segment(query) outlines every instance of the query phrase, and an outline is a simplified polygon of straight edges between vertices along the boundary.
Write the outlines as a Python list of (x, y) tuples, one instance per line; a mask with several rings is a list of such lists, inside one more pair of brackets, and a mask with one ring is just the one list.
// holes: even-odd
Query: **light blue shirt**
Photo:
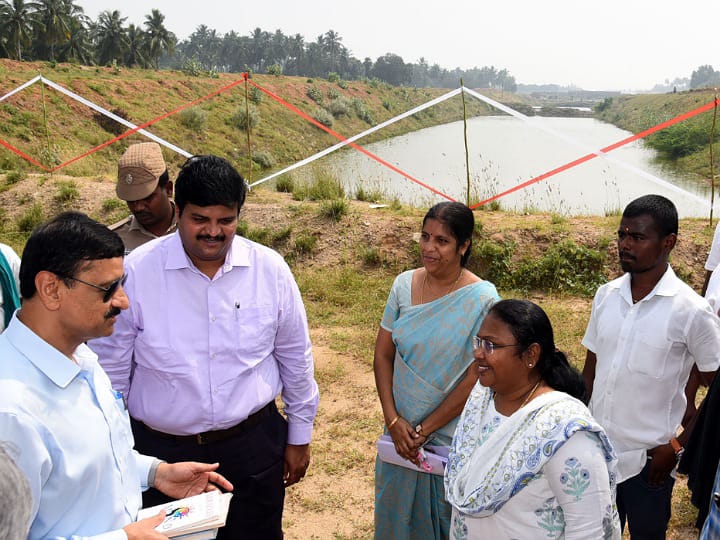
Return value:
[(134, 443), (122, 398), (112, 390), (108, 377), (99, 366), (96, 355), (85, 345), (78, 346), (73, 355), (76, 364), (33, 332), (15, 316), (0, 339), (0, 441), (27, 477), (33, 497), (32, 522), (28, 539), (92, 538), (106, 540), (127, 539), (122, 528), (134, 520), (141, 505), (141, 491), (146, 488), (148, 475), (155, 458), (140, 455), (132, 449)]

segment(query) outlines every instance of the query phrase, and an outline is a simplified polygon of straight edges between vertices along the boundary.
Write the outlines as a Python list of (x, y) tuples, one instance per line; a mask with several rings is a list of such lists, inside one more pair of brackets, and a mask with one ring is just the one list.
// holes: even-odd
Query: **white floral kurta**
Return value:
[[(607, 457), (597, 433), (583, 430), (575, 431), (563, 443), (557, 444), (558, 438), (543, 441), (547, 429), (545, 424), (534, 423), (530, 417), (520, 424), (523, 431), (538, 431), (530, 436), (525, 435), (523, 450), (510, 452), (506, 462), (498, 460), (498, 469), (521, 471), (519, 480), (511, 474), (499, 472), (497, 476), (511, 486), (513, 494), (490, 510), (473, 513), (472, 501), (464, 514), (454, 505), (450, 531), (450, 540), (483, 539), (534, 539), (620, 539), (620, 531)], [(453, 443), (454, 463), (450, 464), (457, 471), (469, 458), (463, 451), (480, 448), (508, 418), (498, 413), (487, 393), (491, 391), (478, 384), (467, 403)], [(549, 455), (539, 471), (532, 473), (532, 465), (525, 471), (525, 465), (535, 459), (538, 453)], [(543, 449), (534, 448), (532, 441), (544, 442)], [(470, 486), (465, 486), (467, 494), (472, 491)]]

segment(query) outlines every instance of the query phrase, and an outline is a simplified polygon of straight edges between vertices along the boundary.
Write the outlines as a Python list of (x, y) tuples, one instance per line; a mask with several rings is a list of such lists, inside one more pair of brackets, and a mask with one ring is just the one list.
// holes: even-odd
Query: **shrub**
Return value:
[(236, 109), (234, 113), (229, 117), (229, 124), (245, 132), (249, 126), (250, 130), (254, 128), (260, 123), (260, 117), (255, 107), (251, 106), (249, 108), (249, 115), (243, 103)]
[(606, 281), (606, 276), (602, 273), (605, 261), (605, 251), (593, 249), (575, 244), (572, 240), (565, 240), (557, 244), (553, 245), (539, 258), (525, 258), (513, 274), (513, 285), (517, 288), (523, 290), (537, 289), (554, 292), (564, 292), (574, 294), (593, 295), (598, 286)]
[(500, 241), (493, 241), (485, 239), (479, 241), (476, 239), (473, 243), (472, 252), (469, 261), (469, 267), (478, 275), (485, 279), (489, 280), (499, 288), (508, 288), (512, 282), (511, 273), (510, 262), (516, 246), (514, 242)]
[(361, 253), (361, 258), (364, 264), (370, 266), (378, 266), (383, 263), (383, 258), (379, 251), (376, 247), (372, 247), (364, 246)]
[(325, 109), (320, 107), (316, 109), (312, 116), (314, 120), (326, 127), (332, 127), (334, 119), (332, 114)]
[(340, 221), (343, 216), (347, 214), (349, 206), (345, 199), (336, 199), (328, 201), (324, 201), (320, 206), (319, 212), (322, 217), (329, 218), (336, 222)]
[(192, 107), (182, 110), (179, 114), (179, 119), (182, 125), (191, 130), (199, 134), (203, 129), (207, 120), (208, 113), (202, 109), (197, 107)]
[(257, 105), (261, 103), (263, 98), (263, 92), (253, 85), (249, 90), (248, 95), (251, 102)]
[(337, 83), (338, 86), (342, 89), (347, 89), (348, 87), (347, 82), (344, 80), (340, 79)]
[(5, 183), (8, 185), (12, 185), (17, 183), (27, 178), (27, 173), (23, 170), (15, 170), (8, 172), (5, 178)]
[(321, 104), (323, 100), (322, 92), (314, 85), (307, 88), (306, 95), (311, 99), (317, 103)]
[(340, 77), (337, 72), (329, 72), (327, 78), (328, 81), (331, 82), (335, 83), (339, 81)]
[(101, 206), (101, 210), (106, 213), (121, 209), (125, 206), (125, 202), (117, 198), (107, 198), (102, 201)]
[(356, 191), (356, 200), (361, 201), (375, 203), (381, 200), (383, 196), (381, 192), (377, 190), (370, 190), (366, 191), (361, 185)]
[(40, 203), (35, 203), (20, 216), (17, 221), (17, 227), (20, 232), (29, 233), (38, 225), (44, 221), (44, 214), (43, 209)]
[(341, 95), (336, 89), (332, 87), (328, 89), (328, 98), (332, 100), (337, 98), (341, 96)]
[(345, 115), (345, 116), (349, 115), (351, 104), (346, 98), (341, 96), (334, 99), (328, 104), (327, 109), (334, 118), (338, 118)]
[(294, 191), (295, 185), (293, 177), (288, 173), (284, 173), (276, 179), (275, 187), (277, 192), (291, 193)]
[(314, 201), (321, 200), (333, 200), (345, 197), (345, 191), (341, 183), (334, 176), (323, 169), (316, 169), (313, 171), (314, 177), (312, 182), (303, 186), (298, 186), (293, 191), (293, 199), (298, 200), (310, 200)]
[(283, 72), (282, 68), (278, 63), (270, 65), (267, 69), (267, 73), (270, 75), (277, 76), (281, 76)]
[(317, 242), (317, 238), (311, 233), (307, 232), (303, 232), (295, 238), (294, 244), (294, 248), (296, 252), (303, 254), (311, 254), (315, 250)]
[(80, 195), (76, 181), (64, 181), (62, 182), (58, 182), (58, 190), (54, 197), (55, 200), (63, 205), (65, 205), (77, 199)]
[(353, 107), (358, 118), (364, 121), (368, 124), (373, 125), (374, 121), (371, 114), (367, 109), (365, 105), (362, 101), (358, 99), (354, 99), (352, 103)]
[(275, 165), (275, 161), (273, 156), (270, 152), (262, 151), (256, 151), (252, 156), (252, 161), (256, 163), (263, 169), (267, 169), (271, 168)]
[(710, 129), (701, 122), (686, 121), (666, 128), (646, 138), (646, 144), (657, 151), (664, 157), (673, 160), (692, 154), (705, 147), (709, 142), (709, 137)]
[(197, 57), (193, 57), (185, 60), (181, 67), (181, 71), (186, 75), (191, 76), (198, 77), (203, 74), (203, 69), (202, 65)]
[(382, 105), (387, 111), (391, 111), (392, 107), (392, 104), (390, 100), (386, 99), (384, 101), (383, 99)]

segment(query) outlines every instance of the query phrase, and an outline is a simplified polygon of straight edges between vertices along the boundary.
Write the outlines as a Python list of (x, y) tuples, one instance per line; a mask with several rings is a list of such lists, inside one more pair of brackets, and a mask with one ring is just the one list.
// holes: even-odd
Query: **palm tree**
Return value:
[(93, 62), (94, 50), (90, 36), (90, 32), (81, 19), (70, 19), (70, 29), (67, 35), (67, 40), (61, 47), (59, 51), (59, 56), (62, 61), (73, 61), (85, 64), (90, 64)]
[(71, 0), (39, 0), (37, 10), (38, 19), (42, 25), (42, 32), (37, 36), (36, 45), (38, 51), (42, 57), (55, 61), (55, 49), (66, 42), (71, 32), (72, 22), (73, 18), (82, 20), (83, 16), (83, 9), (79, 6), (75, 5)]
[(18, 60), (22, 60), (22, 51), (31, 45), (34, 28), (37, 26), (36, 11), (39, 5), (35, 2), (26, 2), (23, 0), (3, 0), (0, 4), (0, 32), (5, 38), (5, 44), (9, 57)]
[(146, 28), (146, 32), (145, 37), (146, 41), (145, 46), (146, 55), (152, 62), (155, 68), (158, 69), (159, 58), (164, 54), (170, 55), (174, 52), (176, 41), (175, 35), (164, 26), (164, 22), (165, 16), (157, 9), (152, 9), (150, 15), (146, 15), (144, 24)]
[(125, 59), (125, 64), (130, 67), (136, 66), (145, 67), (147, 66), (148, 62), (145, 56), (145, 52), (146, 36), (142, 29), (131, 23), (127, 29), (127, 49)]
[(128, 44), (127, 29), (123, 27), (126, 17), (121, 17), (118, 10), (111, 11), (107, 10), (100, 13), (98, 18), (97, 35), (97, 54), (99, 63), (102, 65), (110, 64), (113, 60), (121, 63), (128, 48)]
[(327, 52), (330, 58), (330, 71), (336, 71), (336, 60), (339, 50), (342, 46), (341, 43), (342, 39), (339, 34), (333, 30), (328, 30), (323, 37), (323, 44), (325, 52)]

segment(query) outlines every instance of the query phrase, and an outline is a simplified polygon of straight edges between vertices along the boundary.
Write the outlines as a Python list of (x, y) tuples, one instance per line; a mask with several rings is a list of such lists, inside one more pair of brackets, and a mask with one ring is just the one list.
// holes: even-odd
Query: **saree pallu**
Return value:
[[(412, 425), (419, 423), (439, 405), (455, 387), (473, 361), (472, 338), (477, 332), (486, 313), (499, 298), (493, 285), (485, 281), (474, 283), (429, 303), (413, 306), (410, 300), (412, 270), (399, 275), (392, 288), (382, 323), (384, 329), (391, 331), (396, 350), (393, 377), (393, 394), (398, 413)], [(419, 472), (383, 462), (377, 459), (375, 474), (375, 539), (426, 540), (448, 538), (451, 514), (451, 508), (445, 499), (443, 477)], [(450, 445), (457, 421), (457, 417), (433, 434), (431, 444)]]

